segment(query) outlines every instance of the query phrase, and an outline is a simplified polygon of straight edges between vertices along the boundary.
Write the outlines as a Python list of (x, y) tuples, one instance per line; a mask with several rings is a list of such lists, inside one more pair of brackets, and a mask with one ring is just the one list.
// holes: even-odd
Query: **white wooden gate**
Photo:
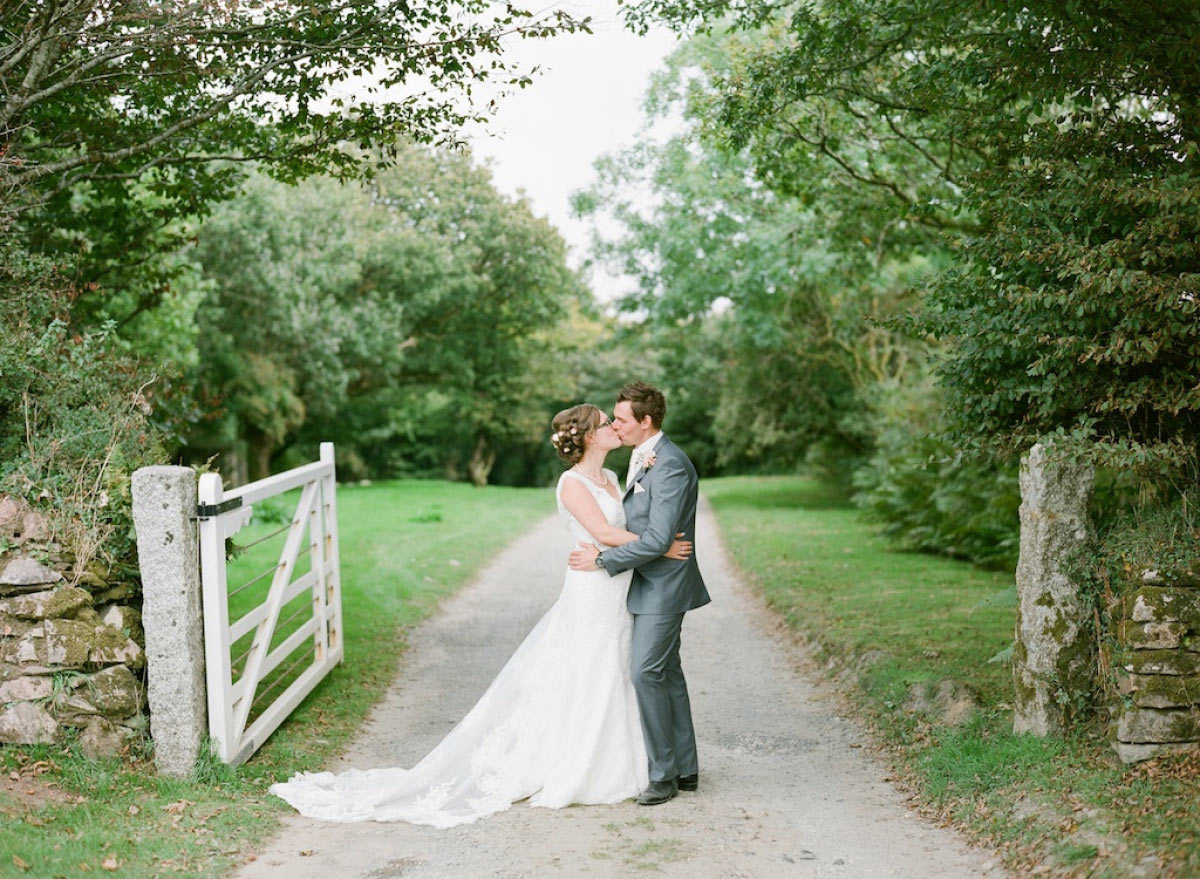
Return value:
[[(319, 461), (225, 492), (219, 474), (202, 474), (198, 488), (198, 512), (202, 581), (209, 729), (220, 759), (235, 766), (247, 760), (298, 704), (343, 657), (343, 646), (333, 443), (321, 443)], [(300, 497), (290, 521), (242, 549), (286, 533), (278, 562), (231, 588), (227, 582), (226, 540), (247, 525), (253, 517), (254, 504), (300, 488)], [(245, 592), (237, 604), (244, 605), (256, 584), (266, 585), (265, 598), (231, 622), (230, 600)], [(307, 555), (308, 570), (293, 580), (293, 574)]]

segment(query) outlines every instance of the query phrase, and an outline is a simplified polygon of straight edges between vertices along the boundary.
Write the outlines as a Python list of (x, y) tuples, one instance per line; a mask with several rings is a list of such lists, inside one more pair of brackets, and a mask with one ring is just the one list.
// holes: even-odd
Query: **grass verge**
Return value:
[[(145, 760), (88, 761), (72, 746), (11, 746), (0, 750), (0, 876), (71, 877), (88, 873), (128, 877), (220, 875), (244, 858), (248, 848), (270, 835), (287, 807), (265, 793), (268, 785), (295, 772), (320, 768), (344, 746), (392, 678), (405, 645), (405, 628), (427, 617), (442, 598), (470, 579), (488, 556), (554, 509), (548, 490), (473, 487), (457, 483), (411, 480), (338, 487), (345, 640), (345, 658), (247, 764), (234, 771), (215, 761), (203, 760), (193, 779), (160, 779)], [(236, 536), (244, 544), (279, 526), (265, 521)], [(251, 568), (262, 559), (240, 557), (229, 573), (233, 584), (236, 568)], [(258, 554), (270, 552), (266, 542), (255, 549)]]
[[(703, 489), (712, 504), (734, 559), (793, 629), (810, 641), (831, 670), (849, 671), (856, 684), (852, 696), (925, 802), (987, 842), (1001, 846), (1010, 867), (1019, 875), (1116, 877), (1143, 876), (1183, 877), (1200, 875), (1200, 759), (1180, 757), (1125, 768), (1100, 737), (1086, 730), (1060, 740), (1012, 734), (1011, 675), (1008, 662), (996, 658), (1011, 641), (1013, 623), (1012, 574), (985, 571), (951, 559), (892, 551), (850, 505), (812, 480), (799, 477), (739, 477), (704, 481)], [(905, 706), (911, 685), (950, 678), (976, 690), (979, 706), (968, 722), (952, 728)]]

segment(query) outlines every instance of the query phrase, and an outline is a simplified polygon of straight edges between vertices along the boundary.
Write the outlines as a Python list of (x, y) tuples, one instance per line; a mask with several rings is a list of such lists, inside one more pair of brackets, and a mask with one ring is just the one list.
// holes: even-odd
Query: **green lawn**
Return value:
[[(858, 702), (926, 802), (988, 840), (1003, 845), (1010, 865), (1021, 875), (1041, 861), (1055, 875), (1124, 878), (1138, 860), (1153, 867), (1147, 876), (1200, 876), (1200, 760), (1177, 757), (1132, 768), (1121, 766), (1100, 736), (1085, 730), (1065, 740), (1011, 734), (1010, 673), (1007, 661), (992, 661), (1012, 639), (1013, 612), (1012, 574), (984, 571), (956, 560), (892, 551), (846, 502), (811, 480), (799, 477), (707, 479), (701, 487), (712, 503), (735, 560), (792, 627), (813, 641), (820, 656), (856, 673)], [(952, 677), (977, 689), (981, 708), (970, 722), (951, 730), (902, 708), (911, 683)]]
[[(554, 509), (553, 496), (545, 489), (474, 488), (460, 483), (409, 480), (338, 488), (346, 661), (329, 675), (248, 763), (235, 771), (208, 761), (195, 779), (180, 781), (154, 777), (147, 765), (114, 760), (96, 763), (80, 758), (71, 745), (0, 748), (0, 766), (9, 783), (0, 792), (0, 876), (71, 876), (115, 870), (120, 876), (219, 875), (238, 862), (243, 851), (272, 832), (286, 807), (264, 793), (269, 784), (296, 771), (320, 768), (342, 748), (392, 678), (405, 646), (404, 628), (426, 617), (443, 597), (468, 580), (490, 555)], [(229, 582), (232, 588), (275, 562), (283, 534), (240, 554), (230, 567)], [(265, 510), (256, 522), (234, 538), (242, 546), (280, 527)], [(251, 587), (234, 599), (234, 614), (260, 599), (266, 582)], [(291, 515), (280, 502), (277, 514)]]

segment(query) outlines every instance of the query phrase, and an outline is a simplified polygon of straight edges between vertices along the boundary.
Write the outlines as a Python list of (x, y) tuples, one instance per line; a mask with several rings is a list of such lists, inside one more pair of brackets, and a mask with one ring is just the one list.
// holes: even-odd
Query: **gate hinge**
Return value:
[(243, 498), (237, 497), (215, 504), (198, 504), (196, 518), (199, 520), (210, 519), (230, 510), (240, 508), (243, 504)]

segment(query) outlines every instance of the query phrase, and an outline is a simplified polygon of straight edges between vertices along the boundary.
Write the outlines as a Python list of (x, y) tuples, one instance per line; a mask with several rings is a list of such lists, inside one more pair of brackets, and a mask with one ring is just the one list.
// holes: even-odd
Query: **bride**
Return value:
[[(528, 798), (533, 806), (560, 808), (572, 804), (614, 803), (637, 795), (648, 783), (647, 757), (630, 672), (632, 618), (625, 605), (632, 573), (566, 571), (563, 590), (463, 720), (413, 769), (385, 768), (299, 774), (269, 789), (307, 817), (333, 821), (403, 821), (445, 828), (470, 822)], [(602, 467), (608, 452), (622, 445), (607, 417), (598, 407), (583, 403), (565, 410), (553, 418), (551, 443), (569, 467), (560, 478), (555, 492), (560, 516), (575, 540), (616, 547), (639, 537), (624, 529), (625, 519), (616, 473)], [(689, 542), (677, 540), (666, 554), (669, 558), (686, 559), (693, 548)]]

